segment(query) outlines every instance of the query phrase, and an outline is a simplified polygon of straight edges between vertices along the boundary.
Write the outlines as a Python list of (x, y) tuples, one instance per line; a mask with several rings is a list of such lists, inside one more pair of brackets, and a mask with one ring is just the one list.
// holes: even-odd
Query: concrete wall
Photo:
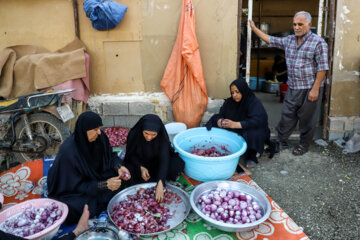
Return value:
[(329, 138), (335, 139), (342, 137), (347, 134), (355, 131), (360, 132), (360, 52), (360, 10), (358, 7), (359, 2), (352, 0), (337, 0), (336, 27), (334, 51), (333, 74), (332, 79), (331, 96), (329, 118)]
[[(129, 7), (120, 25), (110, 31), (96, 31), (82, 9), (84, 0), (78, 0), (79, 11), (80, 37), (85, 44), (90, 55), (90, 77), (91, 93), (96, 94), (112, 94), (134, 92), (161, 92), (160, 82), (176, 38), (180, 14), (183, 1), (163, 0), (115, 0)], [(227, 0), (194, 0), (196, 19), (196, 29), (207, 87), (209, 96), (220, 98), (228, 97), (228, 84), (236, 78), (237, 40), (237, 1)], [(0, 0), (0, 35), (0, 50), (8, 46), (22, 44), (40, 45), (54, 51), (71, 41), (75, 34), (72, 1), (68, 0)]]

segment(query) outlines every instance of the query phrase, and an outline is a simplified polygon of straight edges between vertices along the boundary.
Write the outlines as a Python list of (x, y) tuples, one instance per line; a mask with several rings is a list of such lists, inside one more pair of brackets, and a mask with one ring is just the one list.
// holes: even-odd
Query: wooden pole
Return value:
[(332, 72), (333, 52), (333, 48), (335, 32), (335, 0), (330, 0), (329, 27), (329, 31), (328, 50), (328, 55), (329, 69), (327, 72), (327, 74), (325, 86), (325, 101), (324, 105), (323, 126), (323, 139), (326, 139), (327, 135), (327, 125), (329, 112), (330, 90), (332, 79)]
[(75, 32), (76, 38), (77, 36), (80, 40), (79, 22), (78, 13), (78, 5), (77, 0), (73, 0), (73, 4), (74, 16)]

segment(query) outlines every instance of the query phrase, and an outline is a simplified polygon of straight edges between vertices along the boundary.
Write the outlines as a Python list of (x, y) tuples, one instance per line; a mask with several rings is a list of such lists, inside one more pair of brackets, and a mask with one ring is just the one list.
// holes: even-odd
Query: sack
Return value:
[(83, 7), (84, 11), (86, 12), (86, 16), (92, 21), (92, 26), (97, 30), (108, 30), (114, 28), (122, 21), (123, 17), (127, 10), (127, 6), (113, 1), (95, 0), (85, 0)]

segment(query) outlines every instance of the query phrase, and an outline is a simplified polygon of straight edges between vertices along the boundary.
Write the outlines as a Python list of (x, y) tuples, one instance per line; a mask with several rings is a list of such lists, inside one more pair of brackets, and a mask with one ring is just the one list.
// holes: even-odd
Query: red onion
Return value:
[[(191, 153), (199, 156), (210, 157), (215, 157), (226, 156), (230, 154), (232, 153), (228, 151), (224, 153), (222, 153), (219, 151), (214, 147), (209, 148), (205, 149), (196, 148), (195, 146), (191, 148), (194, 149)], [(222, 149), (224, 148), (225, 150), (225, 147), (221, 147)]]
[(215, 220), (220, 221), (225, 223), (236, 224), (243, 224), (250, 223), (262, 218), (263, 214), (261, 209), (258, 203), (254, 200), (252, 196), (238, 191), (228, 191), (224, 189), (218, 188), (212, 191), (207, 195), (205, 194), (200, 197), (198, 202), (200, 206), (200, 210), (207, 216)]
[(21, 237), (27, 237), (35, 234), (53, 225), (56, 221), (60, 219), (62, 215), (62, 210), (60, 210), (58, 205), (54, 202), (48, 203), (43, 207), (36, 208), (29, 204), (26, 207), (24, 211), (8, 219), (0, 225), (0, 229), (8, 233)]
[(129, 130), (129, 129), (122, 127), (109, 127), (104, 130), (104, 132), (107, 136), (109, 139), (111, 147), (121, 147), (126, 146), (127, 137)]
[(172, 217), (174, 213), (171, 213), (167, 205), (173, 202), (178, 203), (182, 202), (181, 198), (178, 195), (167, 188), (164, 189), (164, 202), (158, 204), (155, 199), (155, 187), (145, 189), (143, 188), (138, 190), (137, 194), (127, 196), (127, 200), (122, 201), (114, 205), (111, 211), (110, 215), (112, 219), (118, 227), (132, 233), (136, 233), (143, 234), (159, 232), (167, 229), (171, 226), (165, 224)]

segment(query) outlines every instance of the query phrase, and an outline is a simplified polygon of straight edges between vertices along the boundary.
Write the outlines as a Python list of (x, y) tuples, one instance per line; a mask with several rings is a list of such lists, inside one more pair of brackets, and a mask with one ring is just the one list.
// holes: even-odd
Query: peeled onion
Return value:
[(252, 196), (238, 191), (229, 191), (225, 189), (217, 188), (217, 189), (210, 192), (210, 193), (202, 195), (199, 199), (200, 210), (207, 216), (217, 221), (233, 224), (242, 224), (251, 223), (256, 221), (261, 218), (262, 218), (263, 214), (259, 205), (253, 198)]

